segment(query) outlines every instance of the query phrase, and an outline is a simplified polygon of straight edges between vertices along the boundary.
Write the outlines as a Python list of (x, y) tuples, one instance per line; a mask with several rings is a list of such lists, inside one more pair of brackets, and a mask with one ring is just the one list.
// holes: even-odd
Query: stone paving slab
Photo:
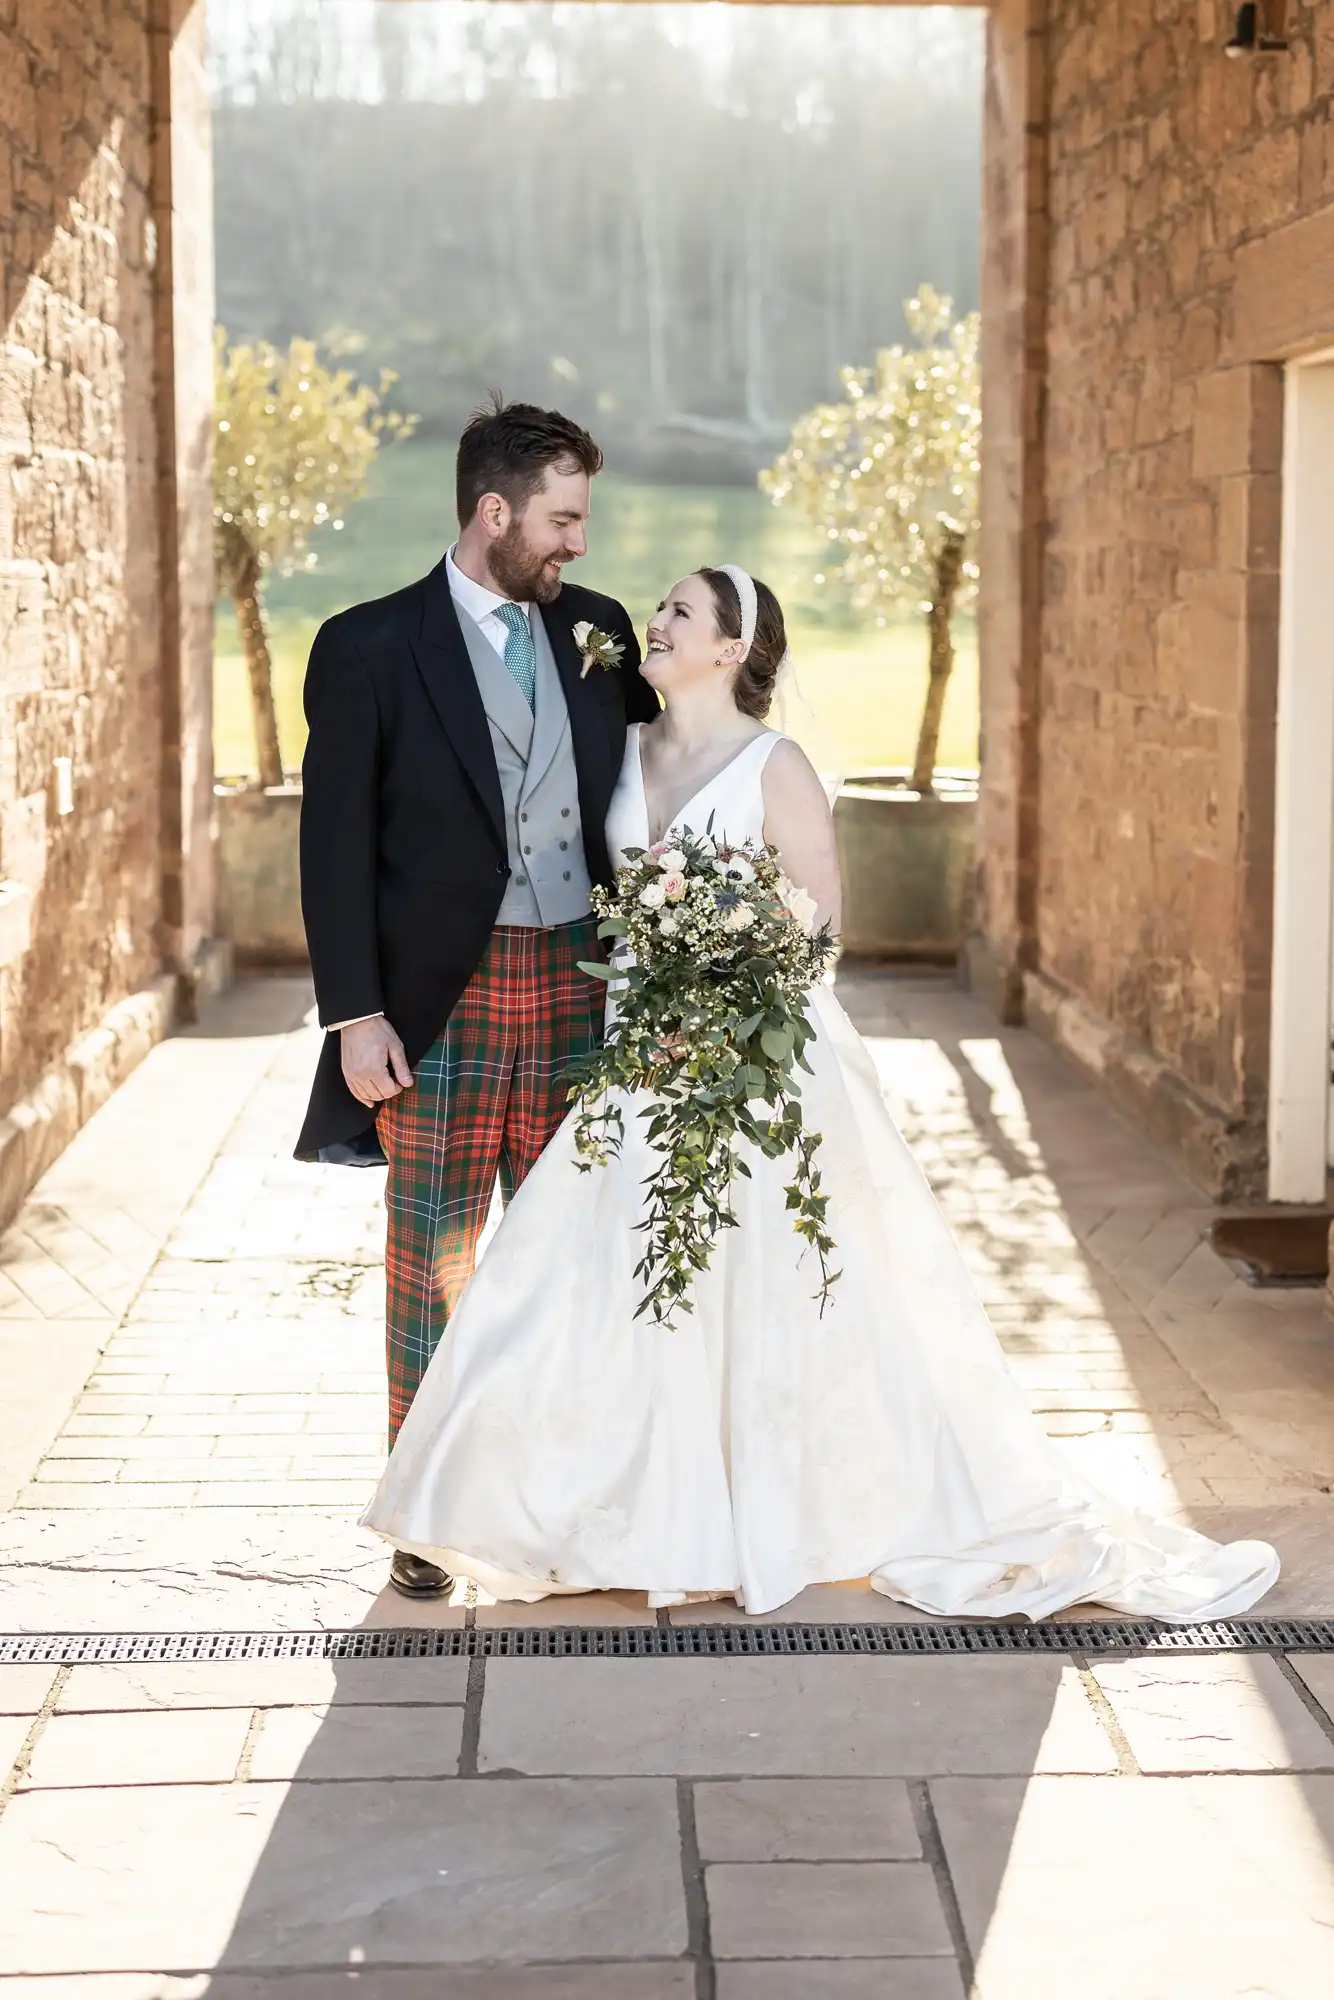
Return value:
[(1141, 1770), (1148, 1772), (1245, 1770), (1250, 1771), (1334, 1771), (1334, 1741), (1313, 1717), (1274, 1659), (1262, 1657), (1155, 1658), (1115, 1661), (1093, 1659), (1090, 1672), (1105, 1696)]
[(0, 1786), (6, 1781), (31, 1730), (33, 1718), (22, 1716), (0, 1716)]
[(899, 1780), (810, 1778), (719, 1781), (697, 1784), (694, 1793), (697, 1844), (703, 1861), (899, 1861), (920, 1859), (921, 1844), (906, 1786)]
[(831, 1961), (726, 1963), (717, 1966), (716, 2000), (964, 2000), (964, 1988), (957, 1968), (952, 1961), (896, 1958), (892, 1960)]
[[(140, 1710), (305, 1707), (321, 1704), (426, 1705), (462, 1703), (467, 1689), (467, 1659), (326, 1660), (309, 1659), (190, 1661), (166, 1663), (104, 1663), (71, 1667), (56, 1704), (56, 1713)], [(55, 1671), (48, 1668), (0, 1667), (0, 1711), (5, 1705), (5, 1675), (32, 1675), (29, 1697), (42, 1690), (31, 1711), (41, 1707)]]
[(954, 1956), (930, 1868), (921, 1863), (824, 1863), (754, 1864), (722, 1863), (706, 1870), (713, 1955), (718, 1959), (754, 1959), (761, 1954), (780, 1959), (845, 1957)]
[(667, 1958), (684, 1954), (687, 1940), (675, 1788), (661, 1781), (462, 1783), (396, 1781), (314, 1785), (152, 1786), (129, 1791), (35, 1792), (14, 1798), (0, 1823), (0, 1875), (8, 1889), (0, 1910), (0, 1974), (223, 1966), (268, 1969), (348, 1965), (422, 1965), (588, 1958)]
[(379, 1707), (365, 1705), (332, 1710), (317, 1708), (287, 1708), (263, 1714), (250, 1751), (249, 1775), (256, 1780), (320, 1780), (390, 1778), (442, 1778), (458, 1776), (463, 1723), (462, 1708)]
[(932, 1785), (933, 1802), (976, 1968), (978, 2000), (1033, 2000), (1036, 1995), (1078, 1994), (1084, 2000), (1228, 2000), (1258, 1994), (1269, 2000), (1309, 2000), (1334, 1988), (1334, 1778), (1247, 1777), (942, 1780)]
[(435, 1604), (417, 1606), (388, 1588), (389, 1553), (383, 1541), (358, 1528), (350, 1516), (303, 1509), (197, 1508), (190, 1512), (162, 1510), (50, 1513), (16, 1510), (0, 1518), (0, 1631), (172, 1631), (343, 1628), (365, 1625), (462, 1624), (465, 1611)]
[(56, 1670), (45, 1665), (0, 1665), (0, 1715), (35, 1715), (43, 1706), (56, 1678)]
[(170, 1784), (226, 1784), (235, 1777), (249, 1730), (249, 1712), (240, 1710), (53, 1716), (38, 1740), (20, 1790)]
[(910, 1776), (946, 1772), (1111, 1771), (1117, 1758), (1073, 1668), (1053, 1658), (790, 1658), (721, 1660), (488, 1660), (478, 1768), (488, 1771), (668, 1774), (684, 1776)]
[(1290, 1664), (1328, 1716), (1334, 1716), (1334, 1655), (1326, 1655), (1293, 1653), (1289, 1656)]
[[(224, 1971), (194, 1976), (148, 1973), (89, 1974), (37, 1979), (0, 1977), (3, 2000), (341, 2000), (452, 2000), (696, 2000), (694, 1966), (683, 1963), (598, 1964), (583, 1961), (573, 1966), (434, 1968), (424, 1971), (364, 1968), (271, 1974)], [(953, 1989), (894, 1987), (893, 2000), (953, 2000)], [(831, 1996), (860, 1994), (863, 1989), (834, 1984), (827, 1989)], [(784, 1995), (789, 1989), (778, 1985), (773, 1991)]]

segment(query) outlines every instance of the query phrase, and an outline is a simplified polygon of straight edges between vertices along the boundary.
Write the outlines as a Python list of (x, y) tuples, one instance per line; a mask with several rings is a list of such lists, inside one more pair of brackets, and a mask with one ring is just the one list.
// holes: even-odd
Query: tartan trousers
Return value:
[(503, 1202), (520, 1185), (569, 1109), (560, 1077), (571, 1061), (602, 1040), (606, 984), (579, 971), (577, 961), (602, 957), (594, 917), (551, 929), (499, 926), (440, 1036), (415, 1069), (415, 1086), (380, 1106), (376, 1125), (387, 1160), (386, 1334), (390, 1446), (395, 1438), (446, 1325), (474, 1268), (476, 1248), (499, 1176)]

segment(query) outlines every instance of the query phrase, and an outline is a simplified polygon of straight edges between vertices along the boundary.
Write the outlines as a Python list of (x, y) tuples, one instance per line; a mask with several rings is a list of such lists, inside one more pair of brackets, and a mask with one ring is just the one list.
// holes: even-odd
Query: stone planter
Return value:
[[(844, 891), (843, 947), (849, 955), (934, 963), (952, 963), (963, 945), (974, 838), (977, 782), (971, 773), (938, 773), (939, 796), (923, 797), (907, 788), (905, 772), (884, 772), (851, 780), (842, 787), (833, 812)], [(265, 791), (216, 788), (222, 929), (232, 944), (238, 965), (293, 968), (308, 963), (299, 894), (298, 833), (301, 792), (298, 784)]]
[(843, 885), (843, 949), (854, 956), (938, 963), (955, 962), (964, 942), (975, 835), (977, 780), (972, 772), (938, 771), (936, 796), (923, 796), (908, 788), (906, 772), (891, 771), (863, 776), (843, 784), (835, 805), (834, 819)]
[(218, 825), (219, 884), (222, 928), (232, 944), (237, 964), (255, 967), (299, 967), (308, 962), (299, 891), (298, 835), (301, 792), (299, 784), (262, 791), (217, 786), (215, 796)]

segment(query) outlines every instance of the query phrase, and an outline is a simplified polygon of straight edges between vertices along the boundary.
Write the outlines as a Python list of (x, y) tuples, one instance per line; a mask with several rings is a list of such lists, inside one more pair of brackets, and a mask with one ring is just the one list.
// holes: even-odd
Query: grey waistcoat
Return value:
[(468, 613), (455, 605), (486, 712), (502, 790), (510, 874), (496, 924), (549, 928), (590, 914), (590, 883), (583, 845), (575, 761), (565, 695), (541, 613), (529, 610), (536, 652), (536, 707), (534, 715), (495, 648)]

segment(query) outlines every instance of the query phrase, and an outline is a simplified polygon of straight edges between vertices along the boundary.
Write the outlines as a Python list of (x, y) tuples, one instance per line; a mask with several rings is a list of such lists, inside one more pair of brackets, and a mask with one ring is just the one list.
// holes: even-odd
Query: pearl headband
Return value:
[(739, 598), (741, 613), (741, 633), (742, 651), (740, 659), (743, 663), (749, 655), (755, 636), (758, 614), (758, 601), (754, 581), (748, 572), (738, 566), (724, 563), (718, 566), (722, 574), (727, 575), (732, 582)]

